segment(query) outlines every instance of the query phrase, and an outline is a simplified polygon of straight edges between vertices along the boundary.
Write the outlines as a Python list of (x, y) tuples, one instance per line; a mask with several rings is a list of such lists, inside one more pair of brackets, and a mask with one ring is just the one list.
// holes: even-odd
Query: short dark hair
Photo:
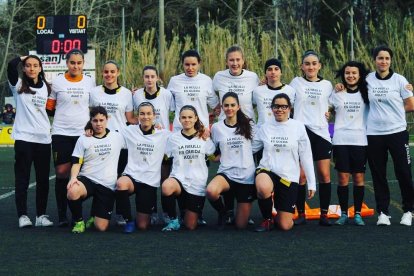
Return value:
[(201, 61), (201, 58), (199, 54), (196, 50), (190, 49), (192, 50), (188, 50), (183, 53), (181, 57), (181, 62), (183, 63), (185, 58), (188, 57), (193, 57), (197, 58), (198, 63), (202, 62)]
[(95, 106), (90, 109), (90, 119), (93, 120), (91, 119), (97, 115), (97, 114), (101, 114), (105, 116), (107, 118), (108, 118), (108, 114), (106, 109), (104, 108), (106, 107), (100, 106)]
[(275, 104), (275, 100), (278, 99), (284, 99), (286, 100), (289, 107), (290, 109), (292, 106), (290, 99), (288, 95), (284, 93), (280, 93), (280, 94), (275, 95), (272, 100), (272, 105)]
[(142, 71), (142, 73), (143, 75), (145, 71), (148, 70), (153, 70), (155, 71), (157, 76), (158, 76), (158, 71), (156, 67), (152, 65), (148, 65), (144, 66), (144, 67)]
[(378, 55), (380, 51), (385, 51), (389, 53), (392, 60), (393, 56), (393, 51), (386, 45), (380, 45), (373, 49), (372, 54), (374, 61)]

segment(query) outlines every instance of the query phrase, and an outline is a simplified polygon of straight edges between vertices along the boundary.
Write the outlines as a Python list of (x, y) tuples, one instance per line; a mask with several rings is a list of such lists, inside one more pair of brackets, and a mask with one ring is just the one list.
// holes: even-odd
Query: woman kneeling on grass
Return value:
[[(122, 131), (128, 150), (128, 161), (124, 172), (117, 182), (116, 198), (120, 213), (126, 221), (124, 229), (124, 233), (133, 233), (137, 225), (140, 230), (146, 230), (150, 223), (150, 217), (157, 204), (157, 189), (160, 185), (161, 173), (161, 166), (163, 159), (166, 145), (170, 132), (165, 129), (159, 130), (154, 128), (154, 121), (156, 117), (154, 106), (148, 102), (142, 102), (138, 107), (138, 113), (139, 125), (131, 125)], [(129, 196), (135, 193), (136, 213), (137, 213), (136, 222), (132, 219)]]
[(72, 230), (73, 233), (80, 233), (84, 232), (86, 227), (82, 215), (82, 202), (91, 196), (93, 197), (92, 208), (92, 213), (96, 216), (88, 221), (86, 226), (91, 226), (93, 222), (97, 230), (104, 231), (108, 229), (115, 198), (115, 191), (117, 176), (117, 169), (120, 152), (124, 145), (123, 137), (119, 133), (114, 131), (110, 132), (107, 128), (108, 113), (103, 106), (92, 107), (90, 113), (90, 121), (93, 131), (93, 136), (89, 137), (85, 136), (81, 136), (77, 142), (72, 157), (71, 178), (67, 186), (67, 196), (69, 205), (75, 225)]
[(308, 183), (308, 200), (315, 195), (316, 187), (314, 169), (310, 142), (306, 132), (304, 124), (296, 120), (288, 118), (291, 108), (291, 103), (288, 95), (282, 93), (277, 95), (273, 98), (271, 108), (276, 120), (267, 122), (262, 125), (254, 139), (253, 146), (253, 150), (256, 151), (263, 147), (263, 156), (258, 167), (256, 174), (256, 185), (259, 207), (263, 217), (263, 222), (255, 229), (258, 232), (270, 231), (274, 226), (274, 222), (272, 218), (272, 191), (274, 194), (274, 204), (278, 213), (275, 219), (275, 221), (281, 230), (290, 230), (293, 226), (293, 216), (297, 194), (298, 184), (300, 173), (300, 163), (305, 173)]
[(209, 139), (203, 137), (205, 129), (198, 116), (195, 108), (190, 105), (186, 105), (181, 108), (179, 115), (179, 120), (183, 128), (182, 130), (174, 133), (168, 140), (166, 151), (167, 156), (173, 158), (173, 162), (172, 171), (169, 178), (164, 181), (162, 185), (162, 193), (165, 210), (168, 214), (170, 221), (162, 230), (165, 231), (180, 230), (180, 224), (178, 217), (177, 219), (175, 200), (179, 200), (180, 209), (185, 211), (183, 222), (188, 229), (193, 230), (197, 227), (197, 219), (203, 208), (205, 199), (205, 191), (208, 174), (208, 170), (205, 159), (206, 155), (212, 155), (215, 151), (215, 144)]
[(221, 197), (222, 193), (227, 192), (236, 197), (238, 203), (237, 208), (235, 222), (237, 228), (241, 229), (247, 226), (251, 208), (252, 202), (256, 197), (256, 190), (254, 184), (254, 178), (255, 166), (252, 153), (252, 148), (251, 144), (253, 133), (251, 124), (252, 120), (245, 115), (240, 108), (239, 99), (238, 95), (233, 92), (229, 92), (223, 95), (222, 106), (225, 115), (225, 119), (218, 122), (213, 125), (211, 133), (213, 141), (220, 151), (220, 166), (217, 174), (208, 185), (206, 190), (207, 196), (213, 208), (217, 210), (218, 214), (218, 227), (223, 229), (225, 222), (228, 209)]

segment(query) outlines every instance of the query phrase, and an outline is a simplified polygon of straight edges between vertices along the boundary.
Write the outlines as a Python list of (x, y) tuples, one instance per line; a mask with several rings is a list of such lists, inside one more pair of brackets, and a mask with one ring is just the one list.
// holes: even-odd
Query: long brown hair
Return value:
[[(35, 55), (28, 55), (22, 62), (23, 67), (25, 66), (26, 62), (29, 58), (36, 59), (39, 63), (41, 70), (39, 73), (38, 77), (38, 81), (42, 81), (46, 86), (47, 87), (48, 95), (49, 96), (51, 92), (51, 88), (49, 84), (46, 80), (45, 75), (43, 69), (42, 63), (39, 57)], [(19, 94), (23, 93), (30, 94), (35, 94), (36, 92), (31, 89), (29, 80), (30, 80), (25, 73), (23, 73), (22, 78), (22, 83), (21, 87), (18, 92)]]
[(189, 110), (193, 111), (193, 112), (197, 118), (197, 120), (195, 123), (194, 127), (197, 132), (197, 136), (202, 139), (205, 131), (205, 128), (203, 124), (200, 120), (197, 112), (193, 105), (184, 105), (180, 110), (180, 115), (183, 110)]
[[(251, 140), (252, 138), (252, 124), (251, 126), (252, 119), (251, 119), (246, 115), (244, 113), (241, 108), (237, 111), (236, 115), (237, 117), (237, 122), (236, 129), (234, 133), (245, 137), (246, 139)], [(230, 97), (234, 98), (239, 106), (240, 106), (238, 95), (234, 92), (228, 92), (223, 96), (222, 101), (222, 105), (226, 98)]]

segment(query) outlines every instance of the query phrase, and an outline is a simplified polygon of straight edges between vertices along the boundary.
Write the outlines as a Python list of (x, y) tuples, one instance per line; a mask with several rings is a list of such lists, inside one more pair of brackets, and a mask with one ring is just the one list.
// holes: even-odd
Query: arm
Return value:
[(313, 162), (313, 158), (311, 148), (310, 142), (305, 130), (304, 126), (301, 126), (302, 130), (301, 131), (301, 136), (299, 142), (299, 154), (300, 162), (305, 173), (308, 185), (308, 199), (311, 199), (314, 195), (316, 191), (316, 181)]
[(71, 171), (71, 175), (70, 180), (67, 186), (68, 191), (73, 185), (79, 185), (79, 181), (78, 181), (77, 177), (80, 171), (81, 165), (81, 163), (76, 163), (72, 165)]
[(127, 120), (128, 123), (131, 124), (136, 124), (138, 123), (138, 119), (134, 116), (133, 111), (128, 111), (130, 112), (125, 112), (125, 116)]
[(18, 80), (18, 70), (17, 68), (19, 64), (26, 56), (21, 56), (23, 57), (17, 57), (13, 59), (8, 63), (7, 72), (7, 76), (9, 81), (12, 86), (14, 86), (17, 84)]
[(404, 106), (405, 112), (414, 112), (414, 96), (410, 96), (412, 97), (409, 97), (405, 99), (404, 100)]

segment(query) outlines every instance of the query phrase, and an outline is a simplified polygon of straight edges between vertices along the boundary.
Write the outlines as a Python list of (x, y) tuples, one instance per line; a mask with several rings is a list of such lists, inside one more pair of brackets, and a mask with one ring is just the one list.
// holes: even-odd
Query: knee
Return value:
[(109, 223), (103, 224), (105, 223), (98, 223), (100, 224), (95, 224), (95, 226), (96, 230), (100, 232), (104, 232), (107, 231), (108, 227), (109, 227)]
[(211, 200), (215, 200), (218, 199), (219, 196), (217, 190), (209, 185), (208, 187), (207, 185), (206, 193), (206, 197)]
[(116, 190), (120, 191), (127, 190), (128, 188), (126, 184), (127, 183), (125, 183), (121, 181), (117, 181), (116, 186)]
[(141, 230), (143, 230), (144, 231), (148, 229), (149, 223), (148, 221), (137, 220), (136, 224), (138, 229)]
[(162, 185), (162, 195), (164, 196), (168, 196), (172, 195), (173, 191), (172, 187), (171, 186), (168, 182), (164, 182)]
[(78, 190), (72, 187), (72, 188), (67, 191), (67, 199), (70, 200), (75, 201), (73, 200), (78, 200), (80, 198), (80, 194)]
[(293, 225), (293, 221), (279, 221), (278, 224), (279, 228), (284, 231), (287, 231), (292, 229)]
[(195, 223), (185, 223), (185, 225), (187, 229), (192, 231), (196, 229), (197, 228), (197, 224)]

